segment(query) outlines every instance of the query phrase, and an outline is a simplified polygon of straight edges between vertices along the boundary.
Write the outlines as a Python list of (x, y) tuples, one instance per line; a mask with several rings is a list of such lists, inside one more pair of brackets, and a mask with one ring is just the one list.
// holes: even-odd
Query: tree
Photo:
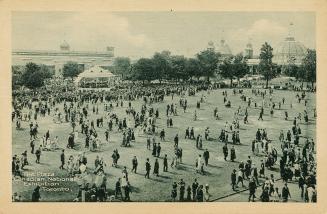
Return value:
[(239, 79), (245, 76), (249, 71), (246, 61), (246, 57), (245, 59), (242, 54), (237, 54), (234, 58), (233, 62), (233, 66), (234, 74), (238, 81), (239, 83)]
[(316, 83), (316, 51), (314, 50), (308, 49), (307, 53), (305, 57), (302, 62), (302, 66), (306, 74), (305, 76), (307, 81), (310, 82), (311, 82), (313, 88), (315, 81)]
[(130, 73), (131, 67), (131, 62), (130, 58), (126, 57), (116, 57), (113, 63), (114, 67), (114, 71), (118, 74), (120, 74), (122, 79), (123, 79)]
[(63, 77), (67, 78), (68, 77), (72, 78), (75, 77), (83, 71), (83, 69), (75, 62), (66, 62), (68, 63), (64, 64), (63, 69), (63, 74), (62, 72)]
[(152, 59), (144, 58), (140, 58), (134, 65), (134, 71), (133, 75), (134, 79), (142, 81), (144, 85), (145, 80), (150, 82), (150, 81), (155, 79), (154, 76), (154, 67)]
[(21, 67), (23, 66), (12, 66), (12, 87), (13, 89), (17, 87), (17, 86), (21, 86), (22, 84), (22, 77), (24, 70), (25, 69)]
[(273, 52), (272, 54), (273, 48), (266, 42), (262, 45), (259, 59), (260, 59), (259, 68), (260, 73), (263, 75), (266, 81), (266, 88), (268, 88), (268, 86), (269, 80), (270, 80), (276, 76), (275, 68), (274, 70), (273, 67), (273, 62), (272, 64)]
[(289, 65), (285, 67), (285, 72), (284, 70), (285, 75), (292, 77), (295, 77), (296, 79), (300, 79), (302, 78), (300, 70), (301, 70), (297, 65), (293, 64), (289, 64)]
[(242, 54), (238, 54), (236, 56), (226, 57), (220, 66), (219, 65), (220, 71), (221, 76), (230, 80), (230, 87), (234, 86), (233, 85), (233, 79), (236, 77), (239, 83), (239, 79), (243, 77), (247, 74), (249, 70), (247, 65), (246, 62), (246, 58), (244, 58)]
[(159, 53), (158, 52), (154, 54), (153, 58), (152, 56), (152, 61), (154, 64), (155, 78), (159, 80), (159, 81), (161, 85), (162, 79), (169, 79), (170, 73), (171, 75), (170, 53), (169, 51), (163, 51)]
[(235, 76), (235, 75), (232, 62), (233, 61), (233, 57), (228, 57), (224, 59), (222, 63), (219, 67), (220, 71), (220, 73), (222, 76), (223, 77), (230, 80), (230, 87), (232, 87), (232, 83)]
[(21, 79), (22, 84), (27, 87), (33, 89), (40, 87), (42, 87), (44, 84), (44, 80), (50, 78), (54, 75), (54, 72), (51, 72), (49, 68), (47, 66), (43, 65), (38, 65), (34, 63), (30, 62), (32, 63), (27, 63), (26, 65), (23, 73)]
[(177, 81), (181, 79), (186, 80), (189, 78), (189, 74), (187, 73), (186, 66), (186, 58), (183, 56), (172, 56), (171, 59), (171, 77), (172, 79), (176, 79)]
[(186, 65), (186, 73), (188, 73), (190, 77), (190, 78), (195, 77), (199, 80), (199, 79), (202, 75), (202, 68), (199, 60), (195, 58), (189, 58), (188, 60), (187, 58)]
[(217, 53), (212, 50), (208, 49), (210, 50), (205, 50), (197, 54), (196, 56), (199, 61), (202, 68), (201, 70), (203, 71), (203, 75), (207, 77), (207, 81), (209, 82), (210, 81), (210, 77), (214, 76), (215, 72), (217, 71), (220, 54)]

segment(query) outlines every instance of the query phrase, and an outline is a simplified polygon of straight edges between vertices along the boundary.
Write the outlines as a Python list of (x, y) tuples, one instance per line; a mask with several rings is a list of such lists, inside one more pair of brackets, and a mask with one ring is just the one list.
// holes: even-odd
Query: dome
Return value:
[(253, 44), (249, 43), (246, 45), (246, 49), (252, 49), (252, 45)]
[(229, 46), (225, 43), (225, 40), (221, 40), (220, 43), (217, 48), (217, 52), (218, 52), (223, 55), (232, 55), (232, 53)]
[(69, 50), (70, 48), (69, 44), (65, 41), (60, 45), (60, 50)]
[(286, 37), (284, 41), (280, 43), (280, 44), (274, 51), (274, 53), (273, 62), (279, 65), (287, 65), (291, 63), (296, 65), (300, 65), (305, 57), (307, 52), (307, 48), (301, 43), (297, 41), (292, 37), (288, 36), (290, 37)]
[(209, 50), (214, 50), (215, 49), (214, 44), (211, 40), (210, 42), (209, 40), (207, 48)]

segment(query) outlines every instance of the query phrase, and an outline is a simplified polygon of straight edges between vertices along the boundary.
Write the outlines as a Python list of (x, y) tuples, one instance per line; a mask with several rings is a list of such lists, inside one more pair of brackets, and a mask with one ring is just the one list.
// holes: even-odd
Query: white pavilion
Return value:
[(107, 70), (102, 68), (99, 66), (95, 66), (90, 68), (79, 74), (75, 80), (74, 81), (76, 85), (80, 88), (110, 88), (114, 86), (119, 80), (119, 76), (118, 76)]

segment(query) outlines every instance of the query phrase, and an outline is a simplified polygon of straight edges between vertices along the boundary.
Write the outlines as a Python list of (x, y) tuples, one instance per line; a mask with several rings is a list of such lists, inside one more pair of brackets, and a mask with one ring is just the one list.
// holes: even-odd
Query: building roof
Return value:
[(94, 66), (87, 70), (86, 70), (78, 75), (78, 78), (96, 78), (109, 77), (113, 77), (117, 75), (115, 75), (109, 71), (98, 66)]
[(224, 39), (223, 38), (220, 42), (220, 43), (217, 47), (217, 52), (218, 52), (223, 55), (232, 55), (232, 54), (231, 50), (228, 44), (226, 44)]
[(17, 55), (36, 56), (50, 56), (48, 57), (57, 56), (70, 56), (87, 57), (91, 57), (89, 56), (96, 57), (112, 57), (114, 56), (113, 51), (91, 52), (93, 51), (63, 51), (43, 50), (13, 50), (12, 53), (12, 55)]
[(87, 70), (86, 70), (78, 75), (76, 79), (74, 80), (75, 84), (79, 83), (81, 80), (86, 78), (88, 79), (105, 78), (109, 78), (117, 76), (115, 75), (109, 71), (98, 66), (94, 66)]
[(60, 45), (60, 49), (63, 50), (69, 50), (70, 48), (69, 44), (65, 41)]
[(284, 41), (280, 43), (278, 47), (274, 50), (274, 53), (273, 62), (282, 65), (294, 64), (297, 65), (301, 64), (301, 63), (307, 52), (307, 48), (301, 43), (297, 41), (296, 41), (294, 37), (289, 36), (287, 37), (286, 37)]

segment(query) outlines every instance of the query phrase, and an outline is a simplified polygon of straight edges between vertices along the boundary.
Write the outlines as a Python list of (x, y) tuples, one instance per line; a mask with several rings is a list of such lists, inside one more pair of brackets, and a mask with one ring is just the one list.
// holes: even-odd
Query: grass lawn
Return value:
[[(70, 154), (76, 155), (85, 150), (88, 160), (87, 168), (93, 169), (96, 156), (103, 157), (107, 165), (105, 169), (108, 179), (107, 187), (112, 191), (118, 178), (122, 176), (122, 169), (125, 165), (129, 171), (129, 179), (132, 186), (131, 201), (169, 201), (173, 182), (183, 178), (187, 185), (191, 185), (196, 177), (201, 185), (209, 184), (212, 199), (232, 193), (230, 182), (231, 171), (238, 168), (239, 161), (246, 161), (248, 154), (252, 156), (253, 161), (259, 169), (260, 160), (265, 157), (252, 155), (251, 143), (258, 128), (267, 128), (268, 138), (274, 140), (271, 142), (281, 155), (279, 139), (280, 130), (284, 130), (285, 136), (287, 130), (291, 129), (294, 117), (306, 109), (309, 115), (309, 124), (301, 123), (302, 136), (315, 139), (315, 132), (316, 122), (313, 116), (316, 100), (314, 93), (307, 93), (308, 105), (304, 107), (304, 102), (298, 103), (295, 96), (297, 92), (275, 90), (273, 94), (273, 101), (278, 103), (284, 96), (286, 100), (281, 110), (275, 110), (273, 118), (269, 115), (270, 109), (266, 107), (262, 122), (258, 120), (260, 108), (254, 108), (254, 104), (248, 109), (249, 117), (249, 124), (243, 124), (243, 117), (239, 117), (240, 121), (240, 133), (241, 145), (235, 145), (237, 162), (224, 161), (222, 150), (223, 145), (217, 139), (226, 122), (232, 123), (234, 113), (239, 106), (244, 107), (248, 103), (241, 100), (239, 94), (233, 95), (232, 90), (227, 89), (228, 97), (232, 104), (232, 108), (226, 108), (223, 104), (222, 88), (214, 91), (197, 93), (196, 96), (186, 97), (188, 101), (188, 108), (185, 114), (182, 109), (178, 107), (178, 116), (173, 116), (174, 127), (166, 128), (166, 104), (176, 103), (179, 107), (179, 97), (165, 97), (164, 102), (153, 104), (153, 108), (159, 108), (160, 117), (157, 121), (158, 130), (166, 129), (166, 141), (161, 143), (160, 174), (158, 178), (150, 173), (150, 179), (144, 179), (146, 158), (150, 158), (150, 162), (153, 168), (155, 158), (151, 155), (151, 151), (146, 149), (146, 136), (136, 130), (135, 134), (136, 140), (131, 147), (120, 147), (122, 136), (114, 125), (114, 131), (110, 135), (110, 143), (105, 143), (105, 128), (96, 128), (99, 136), (103, 143), (99, 152), (91, 152), (84, 149), (84, 136), (79, 133), (79, 145), (77, 150), (65, 149), (66, 163)], [(22, 122), (23, 130), (16, 130), (14, 122), (12, 126), (12, 153), (19, 155), (27, 149), (30, 165), (26, 166), (26, 172), (54, 172), (56, 177), (68, 177), (67, 171), (59, 169), (61, 151), (43, 151), (41, 158), (41, 164), (35, 164), (35, 156), (30, 153), (29, 127), (28, 122)], [(43, 136), (47, 130), (50, 130), (50, 138), (59, 137), (60, 147), (65, 148), (67, 143), (68, 134), (73, 130), (69, 123), (55, 124), (50, 116), (42, 117), (38, 116), (39, 128), (39, 137)], [(205, 168), (206, 174), (202, 175), (195, 173), (195, 162), (198, 154), (203, 154), (203, 150), (196, 149), (194, 140), (185, 140), (184, 135), (186, 127), (194, 127), (196, 136), (199, 132), (203, 137), (203, 149), (208, 149), (210, 153), (209, 166)], [(78, 193), (78, 185), (74, 182), (63, 182), (61, 186), (68, 186), (71, 190), (67, 192), (49, 192), (41, 191), (41, 201), (72, 201)], [(173, 139), (178, 132), (180, 139), (179, 145), (183, 150), (183, 163), (176, 169), (169, 168), (168, 172), (163, 172), (163, 164), (162, 157), (167, 153), (170, 163), (174, 153), (173, 150), (174, 146)], [(25, 186), (21, 180), (13, 180), (13, 192), (17, 192), (22, 195), (25, 201), (30, 201), (34, 186)], [(116, 147), (120, 154), (119, 167), (115, 168), (111, 166), (112, 161), (111, 154)], [(198, 120), (193, 121), (193, 113), (196, 107), (196, 103), (200, 98), (202, 94), (206, 96), (206, 102), (201, 104), (201, 109), (197, 110)], [(251, 89), (244, 89), (244, 94), (253, 98), (260, 107), (262, 98), (251, 93)], [(131, 173), (132, 161), (133, 156), (137, 156), (139, 164), (137, 174)], [(126, 117), (127, 101), (122, 108), (113, 108), (120, 117)], [(103, 114), (104, 109), (103, 104), (99, 104), (99, 115), (92, 114), (92, 107), (89, 111), (91, 118), (96, 118)], [(204, 141), (204, 131), (206, 127), (210, 127), (210, 134), (213, 141)], [(132, 105), (136, 111), (140, 111), (142, 100), (132, 101)], [(213, 117), (213, 110), (217, 107), (221, 119), (216, 121)], [(266, 170), (266, 175), (273, 174), (279, 179), (279, 170), (273, 171)], [(289, 120), (284, 120), (284, 110), (288, 110)], [(300, 137), (300, 145), (303, 145), (305, 138)], [(64, 109), (61, 103), (58, 108)], [(266, 100), (270, 99), (268, 94)], [(292, 103), (292, 110), (289, 104)]]

